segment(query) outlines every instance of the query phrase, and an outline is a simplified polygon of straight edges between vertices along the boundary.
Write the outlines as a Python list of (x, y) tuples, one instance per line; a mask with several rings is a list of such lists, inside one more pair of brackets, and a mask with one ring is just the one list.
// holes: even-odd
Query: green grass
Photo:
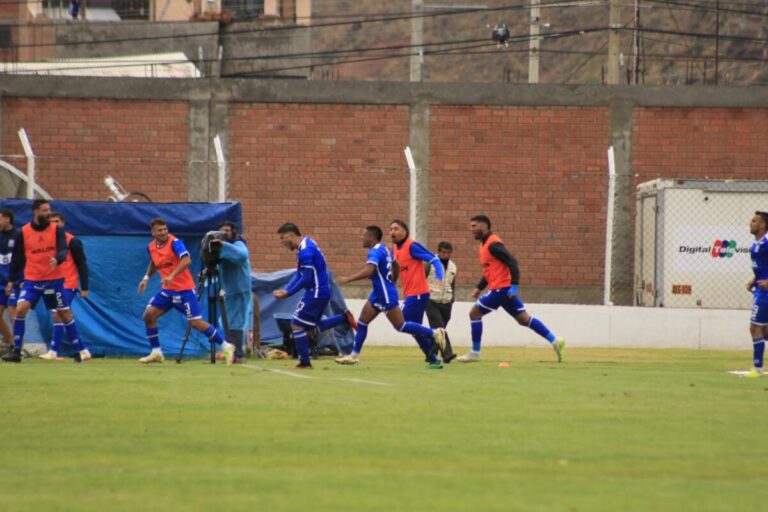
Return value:
[[(557, 366), (551, 350), (486, 349), (482, 363), (448, 365), (443, 371), (425, 370), (415, 348), (367, 348), (358, 367), (339, 367), (328, 357), (317, 362), (315, 371), (288, 371), (293, 362), (251, 360), (244, 366), (212, 366), (199, 360), (143, 366), (129, 359), (96, 360), (82, 365), (26, 360), (22, 365), (0, 365), (0, 431), (5, 437), (0, 456), (3, 511), (103, 510), (430, 511), (760, 510), (768, 504), (766, 481), (768, 379), (738, 379), (725, 371), (749, 366), (749, 353), (664, 350), (569, 350), (567, 363)], [(501, 359), (512, 363), (508, 369), (496, 366)]]

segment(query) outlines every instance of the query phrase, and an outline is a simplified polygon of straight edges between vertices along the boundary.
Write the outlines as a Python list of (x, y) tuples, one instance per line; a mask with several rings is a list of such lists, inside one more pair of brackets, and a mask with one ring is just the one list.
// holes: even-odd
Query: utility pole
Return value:
[(423, 79), (422, 73), (423, 59), (423, 6), (423, 0), (412, 0), (411, 37), (411, 50), (412, 54), (410, 60), (410, 81), (415, 82), (421, 82)]
[(619, 84), (619, 64), (620, 42), (620, 31), (621, 27), (620, 14), (620, 0), (610, 0), (609, 46), (607, 68), (607, 84), (611, 85), (615, 85)]
[(530, 13), (530, 28), (529, 51), (529, 61), (528, 84), (539, 84), (540, 56), (539, 50), (540, 44), (540, 0), (531, 0)]
[(721, 1), (717, 0), (716, 5), (716, 36), (715, 43), (716, 41), (715, 54), (715, 85), (718, 85), (719, 77), (719, 34), (720, 2)]
[(635, 5), (634, 50), (634, 69), (633, 84), (640, 84), (641, 66), (641, 49), (642, 45), (641, 36), (642, 24), (640, 18), (641, 14), (639, 0), (635, 0)]

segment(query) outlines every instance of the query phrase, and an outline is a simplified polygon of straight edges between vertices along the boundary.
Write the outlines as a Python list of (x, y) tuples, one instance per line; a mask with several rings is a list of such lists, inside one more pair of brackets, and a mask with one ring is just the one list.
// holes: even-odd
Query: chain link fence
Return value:
[(749, 248), (754, 238), (750, 232), (749, 222), (756, 210), (768, 210), (768, 181), (680, 179), (655, 179), (650, 181), (636, 183), (635, 196), (634, 263), (634, 304), (640, 306), (682, 308), (747, 309), (751, 307), (752, 296), (746, 289), (746, 284), (752, 276)]

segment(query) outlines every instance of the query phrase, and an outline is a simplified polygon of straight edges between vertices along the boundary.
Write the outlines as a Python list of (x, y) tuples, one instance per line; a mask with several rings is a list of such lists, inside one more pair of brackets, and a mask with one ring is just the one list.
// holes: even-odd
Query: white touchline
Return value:
[[(261, 366), (249, 364), (236, 365), (255, 370), (272, 372), (296, 378), (311, 379), (317, 379), (318, 377), (313, 376), (302, 373), (297, 373), (297, 371), (289, 371), (277, 369), (267, 368)], [(384, 386), (392, 385), (390, 383), (356, 378), (333, 377), (328, 379), (329, 380), (345, 381), (357, 383)]]

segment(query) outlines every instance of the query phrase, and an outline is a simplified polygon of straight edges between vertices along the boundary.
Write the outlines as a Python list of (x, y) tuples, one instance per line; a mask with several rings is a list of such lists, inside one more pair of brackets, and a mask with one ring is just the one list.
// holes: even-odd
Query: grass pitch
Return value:
[[(360, 366), (340, 367), (327, 357), (317, 362), (315, 371), (293, 372), (292, 362), (251, 360), (248, 364), (228, 367), (192, 360), (144, 366), (130, 359), (95, 360), (83, 365), (26, 360), (20, 365), (0, 365), (2, 448), (0, 452), (1, 510), (146, 511), (152, 510), (367, 511), (473, 511), (760, 510), (768, 506), (767, 378), (749, 380), (727, 375), (726, 370), (749, 367), (749, 353), (663, 350), (569, 350), (567, 363), (558, 366), (550, 349), (485, 349), (481, 363), (453, 363), (440, 371), (424, 369), (416, 348), (366, 348)], [(499, 361), (510, 361), (509, 368), (498, 368)]]

